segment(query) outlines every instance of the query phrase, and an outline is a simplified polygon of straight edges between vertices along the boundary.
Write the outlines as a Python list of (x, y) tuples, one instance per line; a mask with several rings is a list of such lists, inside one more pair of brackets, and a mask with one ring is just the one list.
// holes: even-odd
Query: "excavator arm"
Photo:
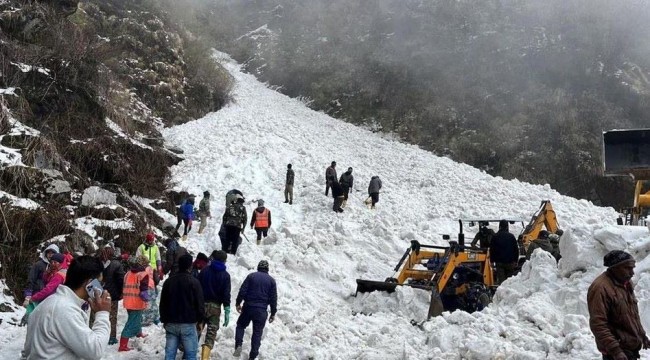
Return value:
[(529, 223), (525, 228), (521, 235), (521, 241), (524, 249), (527, 249), (531, 241), (537, 239), (541, 230), (545, 227), (548, 232), (556, 233), (558, 229), (558, 225), (556, 215), (550, 200), (543, 200), (539, 209), (533, 215)]

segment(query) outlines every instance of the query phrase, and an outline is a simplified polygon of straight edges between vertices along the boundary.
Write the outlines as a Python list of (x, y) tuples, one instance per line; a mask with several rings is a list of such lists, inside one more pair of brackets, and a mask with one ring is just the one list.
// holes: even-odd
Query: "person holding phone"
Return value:
[[(99, 283), (102, 278), (103, 266), (98, 258), (90, 256), (80, 256), (71, 262), (63, 285), (58, 286), (56, 292), (41, 302), (31, 315), (27, 330), (27, 335), (23, 355), (26, 359), (87, 359), (92, 360), (104, 357), (108, 344), (110, 328), (109, 315), (111, 304), (111, 297), (107, 291), (98, 290), (88, 285), (94, 282)], [(89, 308), (96, 312), (94, 326), (89, 327)]]

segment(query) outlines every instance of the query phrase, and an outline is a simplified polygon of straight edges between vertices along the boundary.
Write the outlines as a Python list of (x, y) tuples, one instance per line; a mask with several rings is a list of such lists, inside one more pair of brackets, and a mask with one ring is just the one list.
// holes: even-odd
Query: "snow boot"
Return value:
[(261, 240), (257, 240), (256, 244), (257, 242), (257, 245), (261, 245)]
[(237, 358), (241, 356), (242, 350), (242, 346), (237, 346), (234, 351), (233, 356), (237, 357)]
[(203, 346), (202, 344), (201, 355), (201, 360), (208, 360), (210, 359), (210, 355), (212, 348), (208, 345), (204, 344)]
[(129, 338), (123, 337), (121, 337), (119, 343), (118, 353), (119, 352), (128, 351), (132, 350), (132, 349), (128, 347), (128, 344)]
[(289, 200), (285, 200), (284, 203), (289, 203)]
[(183, 242), (187, 241), (187, 236), (188, 238), (187, 234), (186, 234), (182, 236), (182, 241), (185, 241)]
[(347, 204), (347, 200), (344, 200), (341, 205), (341, 208), (345, 208)]
[(289, 205), (292, 205), (292, 201), (293, 200), (289, 201)]
[(118, 341), (116, 337), (111, 337), (109, 340), (108, 345), (113, 345), (118, 343)]

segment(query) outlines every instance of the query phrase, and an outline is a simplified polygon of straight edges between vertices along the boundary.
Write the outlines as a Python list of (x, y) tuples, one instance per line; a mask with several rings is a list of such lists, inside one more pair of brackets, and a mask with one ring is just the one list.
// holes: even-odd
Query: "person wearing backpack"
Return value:
[(225, 234), (224, 241), (222, 243), (222, 250), (234, 255), (237, 251), (239, 244), (239, 234), (244, 232), (245, 226), (247, 222), (247, 212), (244, 203), (245, 199), (242, 195), (236, 194), (235, 196), (235, 200), (226, 210), (223, 217), (223, 222), (225, 225)]

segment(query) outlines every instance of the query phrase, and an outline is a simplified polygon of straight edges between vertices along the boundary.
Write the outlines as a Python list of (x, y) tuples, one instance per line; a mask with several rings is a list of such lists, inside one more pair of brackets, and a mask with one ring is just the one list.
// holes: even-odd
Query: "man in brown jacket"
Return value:
[(615, 249), (604, 256), (604, 264), (608, 269), (594, 280), (588, 290), (587, 299), (589, 313), (590, 317), (589, 321), (598, 349), (603, 355), (603, 360), (633, 360), (640, 359), (639, 349), (650, 347), (650, 342), (642, 325), (631, 279), (634, 274), (635, 261), (629, 253)]

